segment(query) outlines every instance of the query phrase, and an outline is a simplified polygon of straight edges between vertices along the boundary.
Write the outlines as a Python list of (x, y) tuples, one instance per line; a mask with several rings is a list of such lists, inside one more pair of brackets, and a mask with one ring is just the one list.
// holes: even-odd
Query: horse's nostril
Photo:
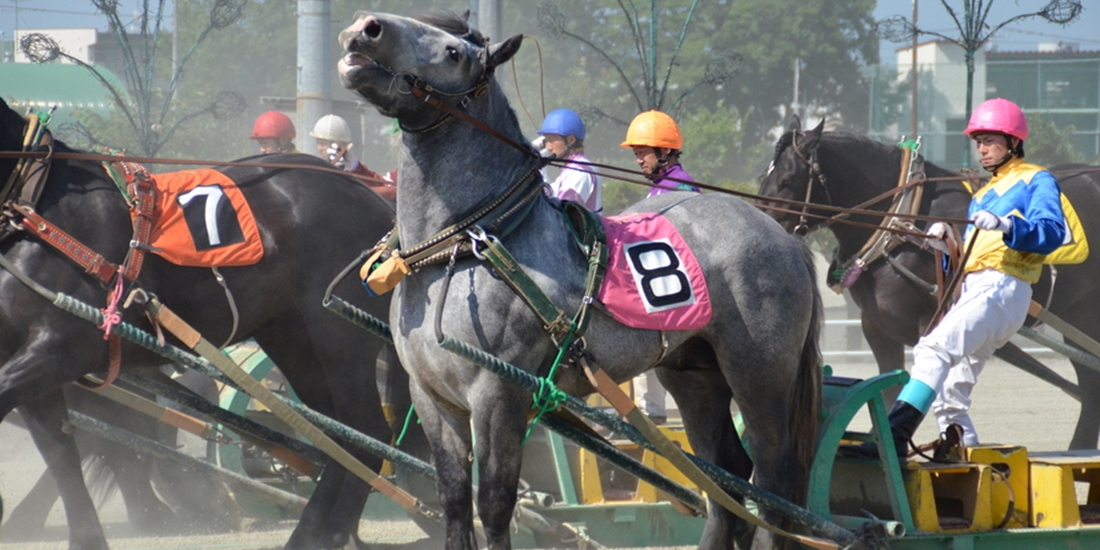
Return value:
[(375, 17), (370, 17), (364, 24), (362, 33), (373, 39), (378, 37), (382, 31), (381, 23)]

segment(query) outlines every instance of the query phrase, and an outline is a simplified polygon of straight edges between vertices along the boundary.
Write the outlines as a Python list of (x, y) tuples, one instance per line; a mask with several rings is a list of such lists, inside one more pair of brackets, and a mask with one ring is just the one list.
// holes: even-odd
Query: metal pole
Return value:
[(792, 106), (792, 114), (799, 114), (800, 104), (799, 90), (800, 80), (800, 66), (801, 62), (800, 58), (796, 58), (794, 62), (793, 85), (793, 91), (792, 95), (793, 99)]
[(911, 96), (911, 138), (916, 139), (918, 135), (918, 64), (918, 33), (916, 32), (918, 20), (918, 0), (913, 0), (912, 5), (913, 9), (912, 18), (913, 31), (911, 51), (911, 69), (912, 73), (910, 90)]
[(501, 12), (502, 4), (502, 0), (478, 0), (478, 13), (477, 11), (478, 23), (478, 28), (482, 34), (487, 36), (494, 42), (500, 42), (503, 38), (502, 33)]
[(196, 473), (218, 479), (234, 489), (251, 493), (279, 506), (298, 513), (304, 510), (307, 500), (292, 493), (269, 486), (237, 473), (218, 467), (155, 442), (114, 427), (76, 411), (69, 411), (69, 420), (76, 427), (87, 432), (123, 445), (142, 453), (173, 462)]
[(173, 5), (172, 55), (172, 68), (173, 82), (178, 78), (179, 69), (178, 58), (178, 39), (179, 35), (178, 12), (178, 6), (179, 0), (173, 0), (172, 7)]
[(298, 0), (298, 39), (297, 60), (298, 70), (296, 104), (298, 149), (304, 151), (314, 151), (316, 147), (315, 140), (307, 135), (315, 122), (323, 116), (331, 112), (332, 106), (329, 85), (333, 64), (328, 55), (331, 49), (330, 16), (330, 0)]

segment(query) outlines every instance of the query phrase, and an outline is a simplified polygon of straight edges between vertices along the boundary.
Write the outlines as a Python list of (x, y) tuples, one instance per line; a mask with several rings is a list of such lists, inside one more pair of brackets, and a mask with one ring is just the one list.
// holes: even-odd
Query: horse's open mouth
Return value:
[(360, 53), (348, 52), (340, 59), (338, 66), (339, 73), (343, 76), (347, 76), (358, 69), (374, 67), (378, 65), (370, 58)]

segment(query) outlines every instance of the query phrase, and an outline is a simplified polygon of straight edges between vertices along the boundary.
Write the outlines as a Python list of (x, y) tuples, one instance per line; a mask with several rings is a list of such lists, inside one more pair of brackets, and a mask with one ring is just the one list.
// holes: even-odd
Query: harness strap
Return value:
[[(26, 157), (20, 157), (15, 168), (9, 176), (0, 192), (0, 202), (7, 202), (22, 185), (27, 167), (42, 159), (36, 159), (32, 161)], [(29, 152), (37, 149), (38, 141), (42, 134), (39, 130), (43, 127), (40, 117), (35, 114), (30, 114), (25, 117), (27, 124), (23, 134), (22, 152)]]
[[(155, 197), (156, 190), (155, 182), (144, 167), (139, 165), (131, 165), (136, 167), (133, 172), (128, 172), (132, 177), (127, 188), (134, 200), (130, 207), (133, 212), (133, 236), (129, 244), (130, 249), (124, 262), (124, 279), (132, 281), (136, 280), (140, 273), (146, 252), (150, 249), (149, 243), (154, 223), (154, 216), (156, 204)], [(122, 165), (132, 168), (128, 162)]]
[[(36, 205), (44, 189), (52, 162), (49, 153), (46, 157), (36, 158), (24, 165), (24, 169), (21, 175), (22, 183), (18, 184), (19, 190), (18, 203), (26, 205)], [(36, 147), (45, 147), (52, 153), (53, 142), (52, 135), (43, 128)]]
[[(862, 265), (868, 265), (902, 243), (885, 229), (903, 223), (896, 218), (888, 216), (883, 218), (880, 229), (868, 240), (856, 255)], [(915, 214), (919, 211), (922, 186), (916, 185), (908, 187), (903, 191), (894, 195), (889, 212), (893, 214), (898, 213)], [(902, 147), (901, 169), (896, 187), (900, 188), (911, 181), (922, 179), (914, 177), (916, 165), (923, 165), (923, 159), (908, 147)]]
[[(448, 116), (453, 116), (471, 124), (477, 128), (519, 151), (527, 156), (541, 159), (530, 147), (520, 144), (458, 108), (452, 106), (432, 96), (431, 92), (437, 92), (421, 80), (407, 77), (412, 94), (435, 108), (444, 112)], [(488, 90), (488, 80), (486, 79), (472, 90), (470, 94), (463, 97), (460, 106), (465, 107), (469, 102), (471, 98), (477, 98), (483, 96)], [(416, 132), (425, 132), (435, 128), (448, 118), (446, 116), (430, 127)]]
[[(472, 214), (462, 221), (442, 230), (426, 240), (398, 253), (414, 270), (432, 263), (436, 263), (448, 257), (452, 248), (457, 242), (467, 241), (467, 252), (468, 246), (467, 230), (479, 224), (487, 230), (498, 230), (506, 213), (514, 216), (519, 206), (533, 204), (533, 200), (542, 192), (542, 185), (532, 185), (526, 194), (518, 193), (521, 189), (539, 177), (538, 166), (533, 166), (517, 180), (515, 184), (500, 197)], [(514, 220), (508, 225), (514, 228), (521, 220)]]
[[(888, 256), (889, 252), (905, 242), (906, 238), (900, 235), (923, 234), (914, 225), (910, 219), (903, 219), (886, 214), (869, 240), (840, 268), (845, 270), (846, 275), (841, 285), (846, 288), (854, 284), (859, 275), (871, 264), (880, 259)], [(903, 142), (901, 165), (897, 184), (893, 190), (887, 193), (893, 195), (888, 214), (916, 215), (920, 209), (925, 178), (923, 168), (923, 157), (915, 153), (919, 146), (918, 142)]]
[[(446, 228), (414, 246), (402, 250), (398, 249), (400, 241), (399, 233), (396, 227), (379, 241), (371, 250), (364, 254), (369, 257), (360, 272), (360, 278), (367, 282), (369, 290), (376, 296), (390, 291), (408, 274), (427, 265), (446, 261), (455, 256), (469, 254), (472, 249), (470, 230), (476, 227), (483, 233), (487, 231), (501, 235), (509, 234), (527, 215), (535, 203), (535, 199), (543, 193), (541, 185), (529, 185), (539, 179), (539, 173), (537, 164), (526, 172), (502, 195), (460, 222)], [(529, 187), (526, 193), (519, 193), (525, 186)]]
[(9, 208), (21, 215), (20, 225), (25, 230), (50, 245), (83, 268), (88, 273), (96, 277), (105, 284), (110, 283), (118, 270), (117, 266), (108, 261), (101, 255), (93, 251), (82, 243), (36, 213), (31, 207), (15, 204), (9, 204)]

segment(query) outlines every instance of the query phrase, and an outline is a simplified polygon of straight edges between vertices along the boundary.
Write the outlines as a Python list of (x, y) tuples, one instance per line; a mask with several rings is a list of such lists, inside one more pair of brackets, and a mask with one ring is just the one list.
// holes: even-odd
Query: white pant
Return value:
[(650, 370), (633, 378), (633, 384), (635, 396), (635, 401), (646, 415), (650, 417), (667, 417), (666, 408), (666, 391), (657, 378), (655, 370)]
[(1009, 340), (1024, 323), (1032, 293), (1030, 282), (994, 270), (988, 269), (966, 275), (960, 298), (931, 333), (921, 338), (913, 350), (914, 363), (911, 377), (924, 383), (937, 392), (932, 407), (942, 434), (952, 422), (964, 427), (964, 440), (967, 445), (977, 445), (978, 438), (972, 421), (968, 414), (971, 403), (970, 394), (983, 367), (992, 354)]

